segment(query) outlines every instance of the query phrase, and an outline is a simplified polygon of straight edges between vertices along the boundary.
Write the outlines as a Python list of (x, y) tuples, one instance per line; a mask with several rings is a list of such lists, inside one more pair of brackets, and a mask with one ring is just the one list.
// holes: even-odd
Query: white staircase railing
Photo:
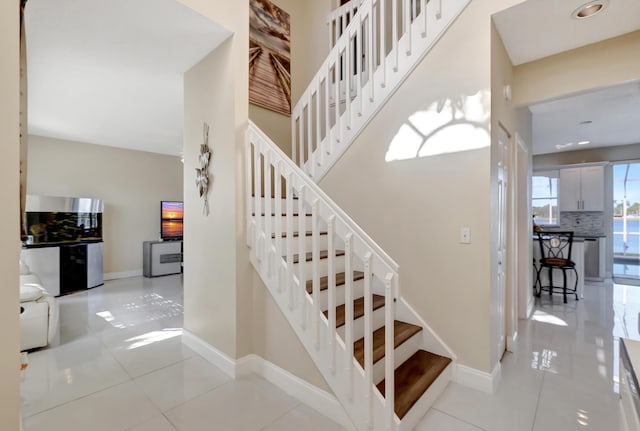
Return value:
[[(418, 348), (451, 358), (456, 356), (401, 297), (398, 265), (286, 155), (258, 128), (250, 122), (247, 133), (246, 149), (246, 169), (247, 243), (251, 250), (251, 260), (276, 302), (358, 430), (405, 431), (413, 428), (451, 378), (453, 366), (448, 367), (427, 395), (423, 395), (412, 410), (400, 420), (394, 411), (395, 400), (394, 371), (403, 361), (395, 349), (394, 326), (396, 319), (424, 328), (417, 337)], [(373, 349), (373, 331), (384, 326), (384, 363), (378, 362), (374, 372)], [(354, 356), (354, 341), (364, 337), (364, 356), (363, 367)], [(354, 318), (354, 301), (360, 296), (364, 303), (364, 316)], [(337, 330), (336, 307), (344, 304), (344, 327)], [(372, 303), (374, 294), (384, 297), (384, 309), (375, 311)], [(327, 290), (321, 292), (320, 279), (327, 276)], [(384, 397), (375, 387), (384, 379)], [(336, 274), (340, 272), (345, 273), (338, 289)], [(362, 276), (357, 280), (353, 279), (356, 271)]]
[[(394, 333), (395, 307), (391, 306), (399, 295), (398, 265), (266, 136), (250, 122), (246, 149), (247, 159), (247, 237), (254, 265), (301, 340), (331, 387), (358, 429), (397, 429), (394, 411)], [(336, 326), (336, 306), (341, 303), (351, 304), (355, 298), (351, 273), (356, 270), (364, 271), (365, 312), (364, 316), (365, 358), (363, 371), (354, 357), (353, 307), (346, 307), (344, 341), (339, 335)], [(371, 298), (374, 290), (384, 289), (385, 303), (385, 399), (375, 388), (373, 377), (372, 341), (373, 335)], [(319, 239), (321, 229), (327, 231), (328, 253), (326, 263), (329, 277), (327, 318), (321, 308), (319, 281), (320, 250)], [(336, 250), (344, 249), (344, 265), (345, 279), (344, 298), (338, 298), (335, 275), (337, 264)], [(311, 298), (306, 293), (306, 281), (310, 273), (313, 285)], [(305, 239), (305, 233), (310, 230), (312, 239), (310, 248)], [(305, 214), (311, 214), (311, 227), (305, 220)], [(307, 263), (303, 257), (310, 252), (312, 259)], [(294, 263), (294, 249), (299, 257)], [(298, 220), (294, 223), (296, 211)]]
[(293, 159), (310, 176), (317, 181), (331, 168), (362, 130), (471, 0), (365, 0), (358, 4), (360, 0), (353, 0), (329, 15), (330, 43), (332, 47), (325, 61), (292, 111), (292, 133)]

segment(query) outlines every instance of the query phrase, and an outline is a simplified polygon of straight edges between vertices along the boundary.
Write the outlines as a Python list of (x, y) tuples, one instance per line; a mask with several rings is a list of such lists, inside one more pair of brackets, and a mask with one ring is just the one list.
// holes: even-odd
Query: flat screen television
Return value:
[(161, 201), (161, 238), (164, 240), (182, 240), (183, 236), (183, 226), (184, 204), (180, 201)]

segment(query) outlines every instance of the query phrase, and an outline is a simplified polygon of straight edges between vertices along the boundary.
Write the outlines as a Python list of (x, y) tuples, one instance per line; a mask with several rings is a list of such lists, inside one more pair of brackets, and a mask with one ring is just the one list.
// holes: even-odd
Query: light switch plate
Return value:
[(460, 230), (460, 243), (465, 244), (469, 244), (471, 243), (470, 234), (470, 228), (468, 227), (461, 227)]

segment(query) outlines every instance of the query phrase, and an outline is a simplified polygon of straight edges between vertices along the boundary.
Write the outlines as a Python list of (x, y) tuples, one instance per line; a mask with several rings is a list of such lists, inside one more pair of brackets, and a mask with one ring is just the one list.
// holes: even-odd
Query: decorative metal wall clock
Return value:
[(207, 198), (209, 181), (208, 172), (208, 168), (211, 156), (211, 152), (208, 146), (209, 126), (206, 122), (203, 126), (203, 143), (200, 147), (200, 152), (198, 158), (199, 166), (201, 167), (195, 169), (196, 171), (196, 185), (198, 189), (200, 197), (204, 199), (203, 214), (209, 215), (208, 196)]

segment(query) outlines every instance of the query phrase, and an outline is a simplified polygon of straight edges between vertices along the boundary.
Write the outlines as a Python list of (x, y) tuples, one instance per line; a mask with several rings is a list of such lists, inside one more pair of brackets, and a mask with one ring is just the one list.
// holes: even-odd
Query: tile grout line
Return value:
[[(435, 407), (432, 407), (431, 409), (439, 412), (449, 417), (465, 424), (469, 425), (482, 431), (487, 431), (486, 429), (479, 426), (464, 419), (460, 418), (457, 417), (447, 412)], [(423, 417), (420, 422), (425, 418)]]

